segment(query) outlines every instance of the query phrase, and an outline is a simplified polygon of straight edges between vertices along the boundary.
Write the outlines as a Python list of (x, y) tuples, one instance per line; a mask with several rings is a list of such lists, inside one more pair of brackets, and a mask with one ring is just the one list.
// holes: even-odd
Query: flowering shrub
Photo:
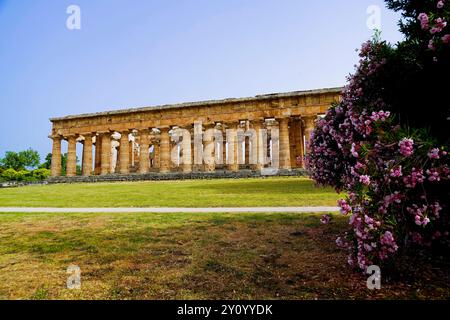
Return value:
[[(394, 47), (381, 41), (378, 34), (370, 41), (364, 43), (360, 51), (360, 60), (355, 74), (348, 78), (348, 85), (343, 89), (341, 102), (332, 106), (323, 118), (317, 121), (311, 140), (307, 166), (312, 178), (319, 184), (333, 186), (338, 191), (346, 191), (349, 195), (338, 202), (342, 214), (349, 216), (350, 231), (335, 241), (337, 245), (349, 250), (348, 263), (363, 270), (372, 264), (381, 264), (388, 261), (401, 251), (411, 246), (446, 248), (450, 247), (448, 209), (450, 168), (449, 164), (447, 127), (443, 129), (441, 119), (436, 119), (432, 122), (426, 117), (421, 118), (405, 111), (408, 92), (397, 90), (396, 83), (401, 80), (408, 81), (407, 75), (414, 74), (416, 65), (426, 68), (428, 59), (445, 67), (441, 72), (448, 76), (448, 43), (442, 39), (439, 57), (433, 52), (430, 56), (426, 51), (430, 51), (427, 45), (422, 51), (416, 50), (416, 56), (405, 55), (405, 49), (427, 41), (428, 35), (419, 34), (430, 31), (433, 41), (445, 31), (449, 14), (447, 2), (442, 0), (434, 4), (437, 13), (420, 13), (417, 19), (410, 19), (411, 24), (402, 28), (418, 26), (419, 36), (413, 39), (408, 35), (404, 43)], [(440, 102), (448, 100), (444, 92), (429, 91), (424, 85), (421, 95), (431, 95)], [(404, 0), (402, 4), (415, 15), (418, 8), (412, 11), (410, 1)], [(414, 85), (418, 86), (424, 82), (413, 77)], [(322, 217), (322, 223), (327, 223), (330, 219)], [(433, 78), (425, 81), (439, 81)], [(431, 1), (424, 1), (430, 6)], [(422, 111), (427, 110), (424, 104)]]

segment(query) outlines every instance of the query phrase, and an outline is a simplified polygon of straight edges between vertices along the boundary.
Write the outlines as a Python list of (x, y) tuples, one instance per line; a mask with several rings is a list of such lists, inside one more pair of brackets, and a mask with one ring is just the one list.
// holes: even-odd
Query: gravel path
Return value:
[(41, 207), (0, 207), (0, 212), (35, 213), (211, 213), (215, 212), (219, 213), (230, 212), (251, 212), (260, 213), (269, 212), (302, 213), (309, 213), (334, 212), (339, 211), (339, 207), (331, 207), (322, 206), (318, 207), (231, 207), (195, 208), (171, 207), (159, 207), (139, 208), (135, 207), (125, 208), (63, 208)]

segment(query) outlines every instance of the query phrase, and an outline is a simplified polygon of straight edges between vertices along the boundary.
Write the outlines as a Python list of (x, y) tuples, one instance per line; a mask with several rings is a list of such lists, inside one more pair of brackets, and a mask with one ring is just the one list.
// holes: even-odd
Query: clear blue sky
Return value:
[[(258, 94), (340, 86), (345, 83), (345, 76), (351, 72), (358, 59), (355, 49), (373, 34), (366, 26), (367, 6), (375, 4), (382, 8), (382, 38), (394, 43), (402, 38), (397, 29), (398, 14), (386, 10), (382, 0), (335, 0), (321, 1), (299, 0), (73, 0), (0, 0), (0, 100), (1, 116), (0, 157), (8, 150), (18, 151), (31, 147), (39, 151), (42, 156), (51, 151), (51, 140), (47, 138), (51, 128), (49, 117), (132, 107), (220, 98), (250, 96)], [(67, 7), (76, 3), (81, 9), (81, 30), (66, 29)]]

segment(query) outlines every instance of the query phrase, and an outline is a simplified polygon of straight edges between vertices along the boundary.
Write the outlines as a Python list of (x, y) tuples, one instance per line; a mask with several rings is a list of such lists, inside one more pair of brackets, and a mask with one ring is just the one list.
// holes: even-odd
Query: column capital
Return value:
[(97, 131), (96, 134), (99, 135), (111, 134), (111, 131), (107, 130), (103, 130), (105, 131)]
[(317, 115), (309, 115), (307, 116), (303, 116), (301, 119), (303, 120), (306, 127), (314, 127), (316, 119), (317, 119)]
[(257, 117), (252, 120), (250, 120), (250, 125), (254, 127), (256, 126), (259, 127), (263, 126), (265, 123), (265, 118), (261, 117)]
[(147, 134), (147, 135), (151, 133), (152, 129), (148, 128), (143, 128), (138, 130), (138, 135)]
[(280, 117), (275, 117), (275, 120), (278, 122), (283, 122), (287, 121), (287, 122), (292, 118), (289, 116), (278, 116)]
[(95, 136), (95, 133), (90, 132), (87, 132), (79, 134), (85, 138), (85, 139), (90, 137), (91, 138)]
[(54, 140), (62, 140), (63, 138), (63, 136), (58, 134), (53, 134), (55, 135), (50, 134), (49, 136), (48, 134), (48, 138)]
[(74, 139), (76, 140), (79, 136), (79, 134), (68, 134), (63, 137), (64, 139), (70, 141), (68, 140)]
[(227, 128), (238, 128), (236, 127), (240, 126), (240, 120), (235, 120), (237, 121), (227, 121), (225, 122), (224, 120), (223, 125)]

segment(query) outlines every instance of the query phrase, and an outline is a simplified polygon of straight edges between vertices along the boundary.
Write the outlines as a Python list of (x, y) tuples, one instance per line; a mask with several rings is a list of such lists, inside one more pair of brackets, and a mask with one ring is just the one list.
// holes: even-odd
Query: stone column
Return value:
[(289, 127), (288, 129), (289, 118), (280, 118), (282, 119), (277, 119), (279, 123), (279, 144), (280, 148), (279, 153), (279, 161), (280, 169), (289, 169), (291, 168), (290, 159), (290, 155), (289, 132)]
[(66, 168), (66, 175), (67, 177), (71, 177), (76, 175), (76, 143), (77, 143), (76, 139), (77, 139), (76, 135), (71, 135), (67, 137), (68, 143), (68, 150)]
[(140, 154), (139, 169), (139, 173), (144, 174), (149, 172), (150, 161), (149, 156), (149, 129), (141, 129), (143, 130), (139, 130), (140, 140)]
[(129, 172), (129, 156), (128, 151), (129, 153), (129, 140), (128, 136), (129, 134), (129, 130), (125, 130), (120, 132), (121, 136), (120, 140), (119, 165), (119, 173), (122, 174), (128, 174)]
[(134, 166), (134, 141), (131, 141), (128, 145), (129, 151), (128, 149), (129, 160), (129, 164), (131, 164), (131, 166)]
[(204, 167), (203, 154), (204, 147), (203, 142), (203, 126), (202, 122), (196, 121), (194, 122), (193, 131), (193, 171), (198, 172), (198, 171), (202, 171)]
[[(207, 172), (211, 172), (215, 171), (215, 146), (214, 132), (213, 132), (215, 125), (213, 124), (207, 124), (209, 125), (205, 125), (204, 144), (203, 158), (204, 162), (204, 171)], [(208, 157), (207, 159), (205, 156), (206, 154)]]
[(191, 173), (192, 171), (192, 143), (191, 145), (192, 138), (190, 132), (191, 128), (187, 127), (185, 127), (183, 131), (182, 142), (182, 169), (184, 173)]
[(53, 141), (52, 149), (51, 170), (51, 175), (52, 177), (61, 176), (61, 170), (62, 172), (61, 163), (61, 136), (57, 135), (53, 136), (49, 136)]
[(225, 138), (222, 144), (222, 149), (223, 155), (222, 153), (223, 169), (226, 165), (227, 163), (227, 156), (226, 152), (227, 144), (226, 138)]
[(155, 140), (154, 143), (154, 168), (160, 168), (160, 142), (159, 140)]
[(101, 154), (101, 170), (100, 175), (105, 175), (110, 173), (111, 155), (111, 133), (109, 132), (104, 132), (103, 131), (101, 140), (102, 144), (101, 149), (102, 153)]
[(90, 176), (92, 172), (92, 135), (91, 133), (83, 134), (85, 138), (85, 139), (83, 147), (83, 155), (82, 174), (84, 176)]
[(296, 152), (295, 153), (296, 157), (301, 157), (301, 163), (299, 164), (296, 163), (296, 166), (300, 167), (304, 167), (303, 158), (304, 154), (303, 147), (303, 134), (301, 121), (297, 118), (294, 122), (294, 134), (295, 148)]
[(223, 123), (221, 123), (221, 125), (219, 129), (222, 137), (222, 141), (220, 147), (220, 151), (222, 154), (222, 169), (225, 168), (225, 167), (227, 163), (226, 152), (227, 142), (225, 124)]
[(162, 173), (166, 173), (170, 171), (170, 139), (169, 130), (171, 130), (167, 127), (165, 128), (161, 128), (160, 149), (160, 172)]
[(95, 148), (95, 159), (94, 174), (96, 175), (100, 175), (101, 171), (101, 164), (102, 144), (102, 136), (103, 135), (100, 134), (96, 135)]
[(290, 153), (290, 164), (291, 168), (295, 168), (296, 166), (296, 155), (295, 136), (295, 130), (296, 130), (294, 122), (296, 121), (293, 119), (292, 118), (289, 124), (289, 133)]
[(304, 133), (305, 131), (306, 148), (306, 152), (304, 153), (308, 153), (309, 151), (310, 138), (315, 126), (315, 121), (317, 118), (316, 114), (315, 116), (311, 116), (303, 117), (304, 122), (305, 126)]
[(263, 130), (264, 119), (260, 119), (262, 120), (253, 120), (252, 124), (256, 137), (251, 140), (255, 142), (256, 143), (252, 143), (252, 148), (251, 152), (253, 160), (256, 162), (251, 166), (253, 170), (260, 170), (263, 166), (265, 153), (264, 152), (263, 145), (264, 147), (263, 138), (264, 138), (262, 130)]
[[(245, 142), (245, 152), (244, 163), (245, 165), (249, 165), (250, 163), (250, 137), (247, 135), (244, 136)], [(246, 126), (245, 128), (247, 133), (250, 128), (249, 123), (249, 122), (250, 121), (246, 121)]]
[(239, 170), (238, 158), (238, 144), (237, 131), (240, 125), (239, 122), (236, 124), (231, 124), (228, 126), (227, 133), (228, 155), (227, 158), (227, 166), (228, 170), (236, 172)]

